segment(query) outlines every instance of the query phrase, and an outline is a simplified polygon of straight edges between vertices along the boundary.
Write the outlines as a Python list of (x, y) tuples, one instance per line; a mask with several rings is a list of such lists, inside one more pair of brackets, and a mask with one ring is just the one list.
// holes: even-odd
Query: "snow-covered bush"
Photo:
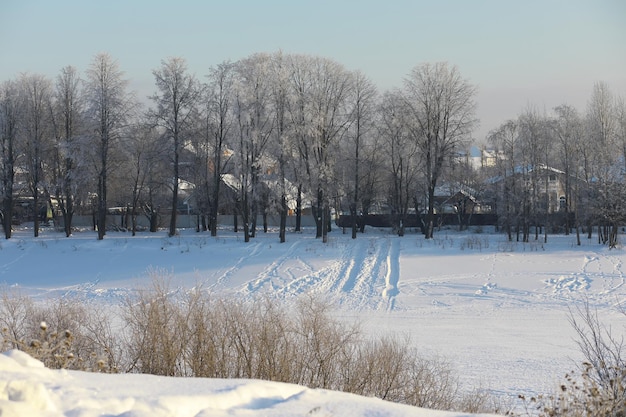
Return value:
[(125, 303), (123, 316), (127, 326), (127, 351), (132, 371), (165, 375), (222, 378), (249, 378), (291, 383), (376, 397), (391, 401), (430, 408), (470, 411), (485, 411), (489, 403), (487, 396), (473, 393), (469, 396), (462, 395), (457, 377), (445, 360), (421, 357), (406, 339), (391, 337), (368, 341), (357, 324), (348, 325), (333, 318), (329, 304), (316, 297), (303, 297), (293, 309), (278, 306), (271, 298), (253, 302), (216, 298), (200, 287), (186, 293), (172, 290), (167, 283), (171, 280), (164, 271), (153, 271), (153, 285)]
[(26, 352), (36, 359), (41, 360), (48, 368), (61, 368), (107, 372), (117, 371), (121, 358), (119, 344), (112, 329), (109, 317), (93, 306), (89, 306), (77, 298), (67, 297), (36, 304), (27, 296), (5, 289), (0, 296), (0, 346), (2, 350), (19, 349)]
[(596, 312), (590, 308), (589, 303), (570, 312), (570, 322), (578, 337), (577, 342), (581, 352), (585, 359), (580, 368), (567, 374), (564, 381), (555, 394), (527, 398), (521, 396), (527, 408), (527, 414), (549, 417), (554, 416), (579, 417), (590, 416), (602, 416), (621, 417), (626, 416), (626, 361), (624, 357), (624, 338), (614, 336), (610, 328), (603, 325)]
[(384, 336), (373, 340), (367, 339), (358, 324), (349, 325), (334, 318), (329, 304), (313, 296), (303, 297), (293, 307), (279, 306), (271, 297), (250, 303), (239, 299), (218, 299), (200, 286), (188, 292), (171, 288), (171, 275), (166, 271), (151, 271), (152, 285), (124, 301), (118, 331), (113, 331), (112, 323), (117, 318), (102, 314), (83, 300), (66, 298), (36, 306), (28, 297), (15, 298), (4, 292), (0, 309), (2, 324), (2, 349), (21, 349), (50, 367), (97, 371), (136, 372), (172, 376), (257, 379), (298, 384), (306, 386), (353, 393), (421, 407), (472, 412), (494, 411), (488, 397), (477, 393), (463, 394), (456, 376), (451, 367), (444, 359), (422, 357), (412, 346), (408, 338)]

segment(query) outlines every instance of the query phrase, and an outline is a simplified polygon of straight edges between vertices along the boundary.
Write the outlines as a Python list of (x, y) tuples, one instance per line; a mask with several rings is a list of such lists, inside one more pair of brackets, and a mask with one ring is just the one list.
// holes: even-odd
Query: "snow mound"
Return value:
[(297, 385), (254, 380), (233, 380), (198, 378), (178, 378), (131, 374), (112, 375), (72, 371), (56, 371), (45, 368), (41, 362), (22, 352), (13, 350), (0, 355), (0, 417), (96, 417), (105, 415), (111, 417), (189, 417), (242, 416), (261, 415), (269, 417), (284, 417), (297, 415), (319, 417), (360, 417), (364, 416), (393, 417), (417, 416), (454, 417), (461, 414), (427, 410), (386, 402), (378, 399), (331, 391), (310, 389)]
[[(3, 353), (0, 357), (0, 371), (10, 370), (11, 364), (18, 365), (18, 367), (31, 368), (45, 368), (45, 366), (42, 362), (19, 350), (14, 349)], [(12, 361), (7, 360), (2, 357), (11, 359)]]
[(48, 371), (42, 362), (32, 358), (26, 353), (16, 350), (12, 350), (0, 355), (0, 402), (0, 416), (28, 416), (45, 415), (50, 412), (55, 412), (57, 408), (47, 388), (41, 380), (42, 374)]

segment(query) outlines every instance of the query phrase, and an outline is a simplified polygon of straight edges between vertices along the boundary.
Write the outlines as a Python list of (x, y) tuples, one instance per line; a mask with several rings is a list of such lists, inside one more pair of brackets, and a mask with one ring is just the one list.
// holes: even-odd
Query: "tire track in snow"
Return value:
[(267, 285), (271, 285), (273, 289), (275, 289), (272, 279), (280, 279), (282, 278), (279, 272), (280, 269), (283, 268), (286, 262), (293, 260), (294, 254), (298, 249), (302, 241), (298, 240), (292, 243), (286, 252), (275, 260), (260, 273), (257, 278), (247, 283), (242, 291), (245, 293), (253, 293), (258, 291)]
[(330, 292), (339, 294), (351, 292), (355, 286), (360, 270), (360, 266), (363, 265), (367, 255), (367, 242), (363, 239), (357, 239), (347, 243), (347, 248), (343, 250), (341, 258), (336, 267), (331, 270), (329, 276), (331, 280)]
[(360, 270), (353, 292), (354, 308), (363, 308), (367, 306), (374, 308), (378, 308), (382, 294), (381, 288), (385, 287), (385, 271), (383, 267), (386, 266), (386, 258), (388, 254), (390, 246), (390, 241), (388, 237), (375, 239), (370, 237), (368, 241), (367, 255)]
[(393, 310), (395, 306), (395, 298), (399, 293), (398, 285), (400, 274), (400, 265), (399, 261), (400, 255), (400, 243), (398, 239), (395, 239), (390, 242), (389, 249), (387, 256), (386, 263), (387, 269), (385, 277), (385, 282), (386, 286), (382, 295), (384, 300), (386, 300), (386, 309), (389, 311)]
[[(391, 274), (389, 264), (398, 265), (399, 243), (395, 239), (397, 248), (393, 250), (389, 238), (382, 239), (378, 236), (374, 237), (359, 237), (355, 240), (343, 241), (339, 247), (340, 256), (332, 261), (329, 265), (319, 270), (307, 265), (308, 273), (303, 276), (295, 278), (285, 286), (277, 289), (277, 294), (284, 297), (305, 292), (317, 293), (329, 297), (340, 305), (348, 305), (353, 308), (370, 308), (374, 309), (387, 308), (388, 302), (383, 296), (384, 289), (389, 285), (389, 291), (394, 297), (397, 292), (397, 283), (399, 275), (397, 266), (393, 267), (395, 272)], [(390, 260), (395, 255), (395, 260)]]
[(254, 243), (249, 254), (246, 255), (239, 258), (232, 266), (227, 269), (216, 279), (215, 283), (209, 286), (210, 289), (220, 286), (230, 279), (241, 267), (243, 265), (251, 258), (257, 256), (260, 252), (262, 247), (264, 247), (262, 240)]

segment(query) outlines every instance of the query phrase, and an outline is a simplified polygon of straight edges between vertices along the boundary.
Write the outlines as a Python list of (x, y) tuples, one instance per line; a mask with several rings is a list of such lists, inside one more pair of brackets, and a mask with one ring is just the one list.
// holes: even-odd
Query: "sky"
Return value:
[(360, 70), (371, 79), (381, 92), (401, 86), (406, 75), (418, 64), (445, 61), (457, 66), (464, 77), (478, 88), (477, 115), (481, 123), (474, 135), (477, 142), (481, 142), (490, 130), (530, 108), (548, 112), (555, 106), (566, 103), (584, 111), (594, 84), (600, 81), (607, 83), (614, 95), (626, 98), (626, 2), (622, 0), (537, 0), (517, 1), (495, 0), (388, 0), (384, 1), (370, 0), (233, 0), (229, 1), (197, 0), (107, 0), (0, 0), (0, 81), (11, 79), (23, 72), (38, 73), (55, 77), (64, 66), (73, 65), (83, 72), (97, 53), (106, 52), (116, 59), (140, 98), (150, 95), (155, 89), (152, 73), (165, 58), (184, 57), (191, 72), (201, 78), (214, 66), (227, 60), (235, 61), (255, 53), (279, 51), (319, 56), (335, 60), (350, 70)]

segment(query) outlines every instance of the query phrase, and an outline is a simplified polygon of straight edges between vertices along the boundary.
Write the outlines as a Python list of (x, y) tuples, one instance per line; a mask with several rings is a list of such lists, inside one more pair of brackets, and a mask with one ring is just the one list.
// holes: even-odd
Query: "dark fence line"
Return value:
[[(497, 214), (493, 213), (477, 213), (470, 216), (466, 215), (461, 218), (456, 214), (452, 213), (435, 214), (434, 223), (438, 226), (459, 226), (462, 220), (464, 226), (499, 226), (499, 218)], [(357, 216), (357, 223), (359, 226), (364, 223), (366, 226), (377, 227), (393, 227), (398, 225), (398, 218), (392, 214), (370, 214), (365, 216)], [(549, 229), (553, 229), (557, 231), (569, 223), (570, 226), (574, 225), (574, 216), (571, 212), (569, 222), (566, 222), (566, 217), (565, 213), (553, 213), (547, 216), (543, 216), (538, 219), (537, 226), (543, 227), (547, 225)], [(404, 221), (404, 226), (410, 228), (422, 227), (422, 223), (423, 217), (419, 217), (415, 214), (408, 214)], [(336, 221), (337, 227), (351, 227), (352, 223), (352, 215), (340, 215)], [(514, 220), (512, 224), (517, 224)]]

